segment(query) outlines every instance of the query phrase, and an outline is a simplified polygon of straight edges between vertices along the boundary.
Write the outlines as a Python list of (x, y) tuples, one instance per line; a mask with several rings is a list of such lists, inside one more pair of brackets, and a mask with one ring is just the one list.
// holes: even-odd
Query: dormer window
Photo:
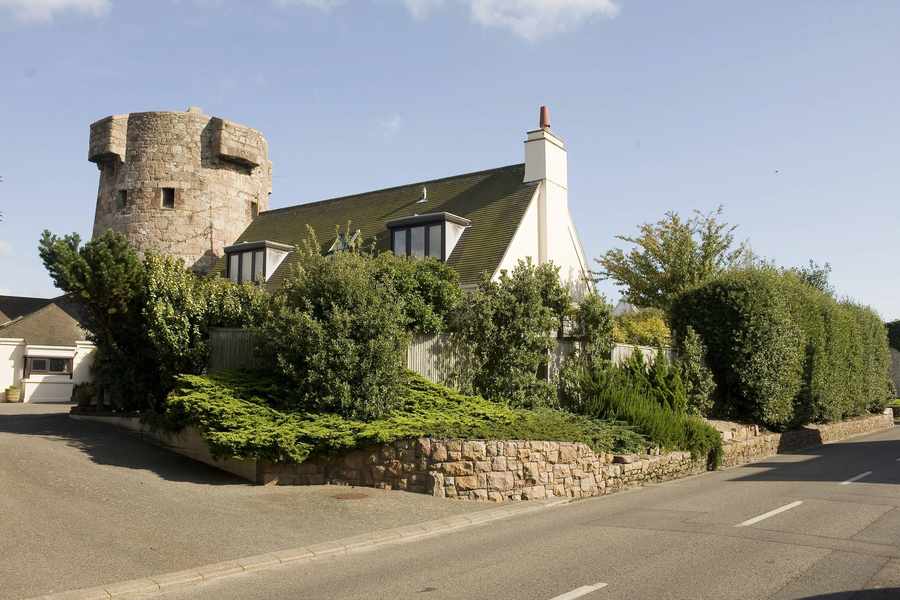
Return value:
[(467, 220), (450, 213), (432, 213), (390, 220), (386, 225), (391, 232), (391, 249), (396, 256), (408, 256), (416, 258), (431, 257), (444, 261), (449, 257), (455, 245), (465, 228), (471, 223)]
[(235, 283), (263, 283), (269, 280), (288, 253), (293, 250), (293, 246), (265, 240), (264, 241), (239, 243), (225, 248), (227, 262), (225, 275)]

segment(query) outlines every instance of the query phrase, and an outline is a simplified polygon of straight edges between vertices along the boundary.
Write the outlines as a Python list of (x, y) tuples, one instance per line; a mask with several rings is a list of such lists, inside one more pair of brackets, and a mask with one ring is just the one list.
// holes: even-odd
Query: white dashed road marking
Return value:
[(855, 482), (872, 474), (872, 471), (867, 471), (840, 483), (840, 485), (847, 485)]
[(573, 600), (581, 597), (603, 588), (609, 584), (603, 583), (595, 583), (597, 584), (583, 586), (571, 591), (553, 598), (550, 600)]
[(744, 527), (749, 526), (786, 511), (790, 510), (802, 504), (804, 502), (799, 500), (764, 513), (736, 525), (734, 527)]

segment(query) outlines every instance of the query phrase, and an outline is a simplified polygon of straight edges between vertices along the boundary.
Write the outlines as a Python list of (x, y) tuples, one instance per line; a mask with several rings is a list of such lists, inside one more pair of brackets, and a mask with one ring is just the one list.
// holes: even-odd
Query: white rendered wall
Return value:
[(93, 344), (85, 342), (76, 342), (76, 352), (73, 361), (73, 375), (72, 380), (74, 384), (86, 383), (92, 381), (91, 369), (93, 362), (96, 349)]
[(520, 260), (529, 256), (535, 264), (539, 262), (539, 220), (538, 209), (540, 193), (540, 186), (538, 186), (503, 257), (497, 269), (491, 278), (495, 280), (499, 278), (501, 271), (505, 270), (511, 272)]
[(21, 377), (24, 364), (25, 346), (24, 340), (18, 339), (0, 339), (0, 392), (4, 392), (9, 387), (13, 385), (18, 385)]

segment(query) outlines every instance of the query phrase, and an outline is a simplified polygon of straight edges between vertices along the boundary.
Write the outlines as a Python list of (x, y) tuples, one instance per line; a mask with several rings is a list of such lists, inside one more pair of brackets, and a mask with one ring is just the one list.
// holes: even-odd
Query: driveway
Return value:
[(68, 416), (69, 405), (0, 404), (0, 599), (21, 598), (149, 576), (257, 554), (316, 543), (490, 508), (480, 504), (447, 501), (418, 494), (332, 486), (302, 487), (264, 487), (251, 485), (230, 475), (143, 442), (137, 436), (106, 425), (72, 420)]

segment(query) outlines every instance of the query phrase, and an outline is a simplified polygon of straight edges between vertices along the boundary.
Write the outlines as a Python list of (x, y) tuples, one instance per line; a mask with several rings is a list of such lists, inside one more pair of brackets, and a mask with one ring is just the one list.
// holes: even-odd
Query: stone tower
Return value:
[(200, 272), (206, 272), (223, 253), (223, 248), (233, 243), (258, 213), (267, 209), (272, 179), (267, 142), (260, 132), (224, 119), (204, 115), (200, 109), (192, 108), (185, 112), (148, 112), (111, 116), (93, 123), (90, 128), (89, 160), (97, 164), (100, 174), (93, 235), (109, 229), (123, 233), (139, 251), (152, 250), (183, 259), (186, 265)]

